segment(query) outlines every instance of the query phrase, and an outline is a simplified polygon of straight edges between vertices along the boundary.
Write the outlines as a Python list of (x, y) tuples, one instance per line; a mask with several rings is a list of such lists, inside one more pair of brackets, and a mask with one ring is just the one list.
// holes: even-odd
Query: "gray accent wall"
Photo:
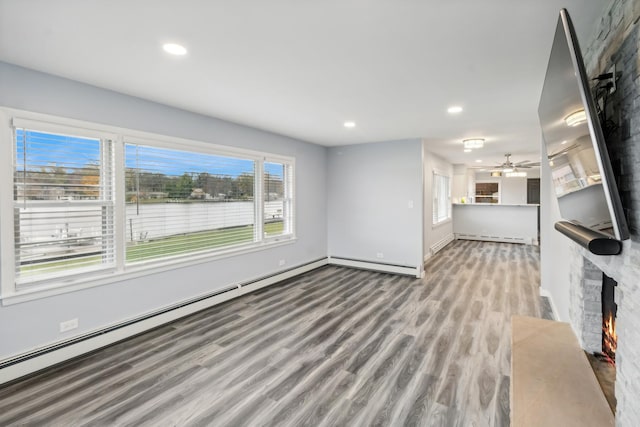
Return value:
[[(183, 138), (295, 157), (296, 165), (296, 223), (297, 239), (295, 243), (182, 268), (18, 304), (0, 307), (0, 359), (46, 345), (57, 341), (133, 318), (202, 294), (267, 275), (325, 257), (327, 253), (326, 186), (327, 152), (326, 148), (287, 137), (247, 127), (50, 75), (0, 62), (0, 106), (8, 107)], [(59, 322), (73, 318), (79, 318), (79, 328), (65, 335), (58, 332)], [(278, 265), (283, 258), (287, 262), (283, 268)], [(12, 236), (0, 236), (4, 240)]]
[(329, 256), (415, 267), (422, 265), (422, 142), (418, 139), (333, 147), (328, 150), (328, 230)]

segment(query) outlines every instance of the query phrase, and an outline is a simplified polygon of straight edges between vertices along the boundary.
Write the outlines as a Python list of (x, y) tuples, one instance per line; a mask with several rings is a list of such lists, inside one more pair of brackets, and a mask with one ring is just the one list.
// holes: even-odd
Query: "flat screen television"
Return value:
[(556, 223), (555, 228), (593, 252), (602, 255), (619, 254), (622, 248), (621, 240), (627, 239), (629, 234), (600, 123), (573, 25), (567, 10), (561, 9), (543, 87), (538, 112), (554, 187), (563, 221)]

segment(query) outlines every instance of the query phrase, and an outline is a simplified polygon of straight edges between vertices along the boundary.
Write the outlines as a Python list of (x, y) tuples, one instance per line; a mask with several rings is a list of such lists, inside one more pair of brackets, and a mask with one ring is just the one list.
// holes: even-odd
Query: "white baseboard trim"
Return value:
[(451, 242), (455, 240), (455, 236), (452, 232), (450, 234), (441, 239), (430, 247), (430, 255), (434, 255), (446, 246)]
[(141, 316), (69, 339), (52, 344), (46, 347), (22, 354), (0, 362), (0, 384), (6, 383), (49, 367), (99, 349), (202, 310), (289, 278), (299, 275), (328, 264), (328, 259), (324, 258), (313, 262), (243, 284), (239, 284), (211, 293), (187, 300)]
[(540, 287), (540, 296), (548, 298), (550, 303), (554, 320), (559, 320), (557, 308), (556, 307), (552, 296), (550, 292), (544, 288)]
[(372, 270), (398, 274), (409, 275), (419, 278), (423, 277), (423, 272), (420, 266), (414, 267), (380, 263), (336, 257), (330, 257), (328, 259), (329, 264)]

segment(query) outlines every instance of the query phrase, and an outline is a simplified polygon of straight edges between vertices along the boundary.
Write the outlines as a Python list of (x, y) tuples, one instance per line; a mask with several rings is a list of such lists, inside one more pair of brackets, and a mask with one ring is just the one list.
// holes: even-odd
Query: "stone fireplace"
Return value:
[(567, 307), (569, 320), (584, 349), (589, 352), (602, 352), (602, 316), (601, 306), (603, 273), (617, 282), (615, 289), (617, 346), (615, 360), (616, 426), (636, 426), (640, 417), (640, 304), (640, 122), (640, 102), (640, 58), (638, 47), (640, 40), (640, 2), (636, 0), (609, 0), (603, 11), (602, 18), (594, 27), (591, 39), (581, 43), (588, 75), (594, 77), (607, 72), (615, 65), (616, 77), (616, 89), (610, 98), (605, 113), (608, 120), (604, 127), (607, 148), (612, 164), (616, 182), (630, 230), (631, 238), (623, 242), (623, 254), (616, 256), (596, 256), (569, 241), (568, 251), (563, 250), (562, 254), (570, 259), (559, 259), (553, 268), (560, 269), (569, 268), (568, 301), (562, 300), (563, 307)]
[(572, 243), (569, 263), (571, 267), (569, 294), (569, 314), (570, 322), (584, 350), (590, 353), (603, 353), (603, 326), (602, 303), (603, 273), (617, 282), (615, 289), (617, 349), (615, 355), (616, 372), (615, 395), (617, 400), (616, 425), (636, 425), (640, 415), (640, 404), (637, 399), (640, 394), (640, 345), (640, 263), (640, 251), (636, 242), (625, 241), (625, 247), (621, 256), (597, 256)]

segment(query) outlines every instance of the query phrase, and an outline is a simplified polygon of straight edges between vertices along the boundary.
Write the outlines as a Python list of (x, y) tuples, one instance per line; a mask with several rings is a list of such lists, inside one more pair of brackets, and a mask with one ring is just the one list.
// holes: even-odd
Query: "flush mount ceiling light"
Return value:
[(471, 152), (473, 150), (469, 148), (470, 149), (464, 149), (464, 152), (467, 153)]
[(170, 54), (180, 56), (184, 55), (187, 53), (187, 49), (183, 46), (178, 44), (172, 43), (167, 43), (162, 46), (162, 47), (164, 51)]
[(464, 148), (467, 149), (475, 149), (482, 148), (485, 140), (481, 138), (470, 138), (472, 139), (467, 139), (463, 140)]
[(463, 111), (463, 108), (460, 106), (452, 106), (447, 109), (447, 112), (451, 114), (455, 114), (459, 113)]
[(356, 123), (352, 121), (347, 121), (342, 125), (346, 128), (354, 128), (356, 125)]
[(574, 127), (586, 122), (586, 113), (584, 109), (573, 112), (564, 118), (565, 121), (568, 126)]

